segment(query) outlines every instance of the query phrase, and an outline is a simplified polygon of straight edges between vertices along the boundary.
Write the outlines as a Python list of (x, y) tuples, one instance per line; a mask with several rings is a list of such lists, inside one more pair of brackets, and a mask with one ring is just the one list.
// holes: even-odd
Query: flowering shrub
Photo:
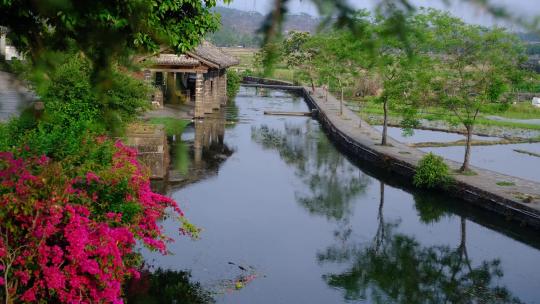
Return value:
[[(0, 296), (6, 303), (19, 302), (33, 302), (39, 300), (63, 303), (122, 303), (121, 285), (127, 278), (138, 275), (139, 256), (134, 250), (137, 240), (149, 248), (165, 254), (167, 241), (158, 222), (166, 215), (166, 209), (170, 208), (185, 223), (182, 233), (189, 234), (195, 231), (183, 218), (182, 212), (174, 201), (151, 191), (148, 176), (137, 161), (135, 151), (125, 146), (120, 142), (115, 142), (111, 166), (97, 166), (97, 171), (88, 171), (87, 167), (65, 168), (60, 162), (55, 162), (44, 156), (19, 158), (8, 152), (0, 152)], [(113, 144), (103, 139), (97, 139), (102, 145)]]

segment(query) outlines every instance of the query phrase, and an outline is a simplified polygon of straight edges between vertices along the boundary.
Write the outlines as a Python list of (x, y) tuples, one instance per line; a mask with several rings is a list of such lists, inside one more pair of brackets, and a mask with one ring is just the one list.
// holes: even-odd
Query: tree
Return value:
[(314, 80), (316, 76), (316, 71), (315, 66), (313, 63), (316, 53), (316, 49), (312, 47), (307, 47), (305, 43), (309, 40), (311, 35), (307, 32), (292, 31), (283, 43), (283, 52), (288, 68), (295, 68), (299, 70), (301, 76), (305, 75), (311, 85), (313, 91), (315, 91), (315, 85)]
[(520, 75), (517, 71), (524, 58), (524, 50), (516, 36), (508, 33), (504, 29), (498, 28), (490, 29), (465, 23), (461, 20), (444, 13), (437, 12), (432, 10), (427, 19), (433, 30), (433, 44), (434, 52), (433, 56), (437, 61), (432, 79), (432, 83), (439, 105), (449, 110), (453, 117), (463, 125), (466, 131), (466, 146), (464, 160), (460, 169), (463, 173), (469, 169), (471, 149), (471, 140), (475, 125), (480, 114), (487, 106), (497, 103), (505, 103), (509, 101), (511, 89), (514, 85), (520, 82)]
[[(324, 25), (331, 22), (339, 27), (346, 27), (352, 30), (356, 36), (360, 37), (366, 28), (367, 24), (359, 24), (356, 15), (356, 11), (347, 0), (309, 0), (317, 9), (322, 18)], [(501, 5), (500, 1), (492, 0), (439, 0), (440, 3), (449, 6), (452, 4), (464, 3), (483, 11), (492, 16), (518, 25), (531, 31), (538, 31), (540, 25), (534, 17), (524, 19), (522, 15), (513, 13), (510, 9), (509, 5)], [(283, 24), (287, 19), (287, 15), (288, 9), (287, 4), (290, 0), (273, 0), (272, 8), (265, 18), (259, 31), (264, 34), (263, 39), (263, 44), (274, 43), (278, 40)], [(417, 6), (410, 0), (375, 0), (373, 3), (377, 11), (383, 12), (385, 16), (396, 16), (413, 13), (417, 10)], [(395, 23), (392, 30), (389, 34), (399, 38), (403, 38), (403, 34), (409, 31), (404, 19), (394, 18)], [(271, 52), (267, 55), (271, 56)]]
[(161, 45), (171, 46), (176, 52), (184, 52), (197, 45), (206, 33), (216, 30), (220, 19), (209, 10), (216, 5), (216, 0), (191, 0), (89, 1), (63, 0), (59, 1), (0, 1), (0, 24), (9, 28), (8, 37), (20, 51), (25, 52), (27, 56), (35, 65), (47, 68), (55, 64), (55, 53), (66, 49), (68, 45), (73, 45), (87, 56), (93, 62), (94, 80), (106, 89), (109, 69), (113, 60), (120, 60), (134, 50), (146, 52), (159, 50)]
[[(426, 80), (426, 71), (429, 67), (429, 59), (423, 52), (425, 48), (422, 33), (426, 30), (415, 23), (412, 15), (396, 14), (389, 16), (378, 15), (373, 23), (369, 39), (363, 43), (372, 43), (371, 70), (382, 80), (382, 93), (377, 99), (383, 106), (383, 127), (381, 145), (387, 145), (387, 139), (388, 117), (390, 109), (398, 109), (404, 119), (404, 128), (414, 126), (416, 121), (414, 118), (419, 102), (423, 100)], [(399, 30), (394, 27), (399, 24), (404, 24), (411, 30), (402, 32), (399, 37), (391, 34)], [(363, 49), (369, 49), (366, 45)]]
[(330, 83), (331, 87), (337, 88), (340, 92), (340, 115), (343, 115), (344, 88), (353, 84), (357, 76), (360, 74), (363, 61), (362, 54), (359, 50), (358, 40), (348, 31), (330, 31), (313, 37), (305, 44), (305, 48), (309, 48), (314, 49), (315, 55), (313, 59), (313, 63), (318, 71), (317, 75), (319, 83)]
[(263, 46), (254, 56), (254, 66), (258, 68), (261, 73), (265, 75), (271, 75), (275, 64), (279, 62), (283, 59), (283, 56), (281, 48), (281, 43), (276, 42), (274, 43), (268, 43)]

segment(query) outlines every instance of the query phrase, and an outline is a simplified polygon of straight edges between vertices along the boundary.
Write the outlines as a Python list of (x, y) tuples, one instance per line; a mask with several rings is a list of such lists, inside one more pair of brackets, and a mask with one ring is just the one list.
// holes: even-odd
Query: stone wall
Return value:
[(270, 79), (255, 77), (251, 76), (247, 76), (243, 78), (242, 82), (246, 84), (256, 84), (271, 85), (292, 86), (295, 84), (286, 81)]
[(163, 125), (139, 124), (132, 124), (127, 127), (126, 138), (126, 144), (138, 150), (138, 160), (149, 169), (150, 175), (152, 179), (164, 179), (168, 175), (169, 155), (167, 139), (165, 130)]
[(218, 87), (220, 103), (223, 107), (226, 105), (228, 100), (227, 91), (227, 76), (226, 71), (227, 70), (223, 69), (219, 71)]

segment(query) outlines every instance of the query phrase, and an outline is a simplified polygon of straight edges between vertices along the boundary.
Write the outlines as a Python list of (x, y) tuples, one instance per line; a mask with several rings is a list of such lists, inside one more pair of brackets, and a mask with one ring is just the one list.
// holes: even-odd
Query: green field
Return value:
[[(263, 76), (263, 71), (259, 68), (255, 66), (254, 61), (255, 54), (258, 52), (258, 49), (250, 48), (225, 47), (221, 49), (231, 55), (239, 59), (240, 64), (235, 67), (240, 72), (248, 70), (253, 72), (254, 75), (259, 76)], [(273, 78), (287, 81), (294, 82), (294, 69), (290, 69), (284, 64), (280, 63), (274, 67), (271, 75), (267, 75), (268, 78)]]

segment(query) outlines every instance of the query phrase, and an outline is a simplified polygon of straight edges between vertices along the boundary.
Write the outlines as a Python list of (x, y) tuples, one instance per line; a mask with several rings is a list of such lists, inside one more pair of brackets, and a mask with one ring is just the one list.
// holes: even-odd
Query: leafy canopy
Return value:
[(0, 24), (9, 28), (8, 37), (18, 49), (28, 53), (30, 59), (38, 65), (54, 65), (55, 53), (65, 51), (73, 40), (75, 47), (85, 54), (94, 65), (95, 79), (108, 78), (107, 70), (112, 60), (123, 59), (130, 51), (156, 52), (162, 44), (169, 46), (178, 52), (184, 52), (197, 45), (206, 34), (217, 29), (219, 24), (219, 18), (209, 10), (216, 5), (216, 0), (147, 0), (125, 1), (120, 0), (92, 1), (58, 0), (24, 1), (5, 0), (0, 3)]

